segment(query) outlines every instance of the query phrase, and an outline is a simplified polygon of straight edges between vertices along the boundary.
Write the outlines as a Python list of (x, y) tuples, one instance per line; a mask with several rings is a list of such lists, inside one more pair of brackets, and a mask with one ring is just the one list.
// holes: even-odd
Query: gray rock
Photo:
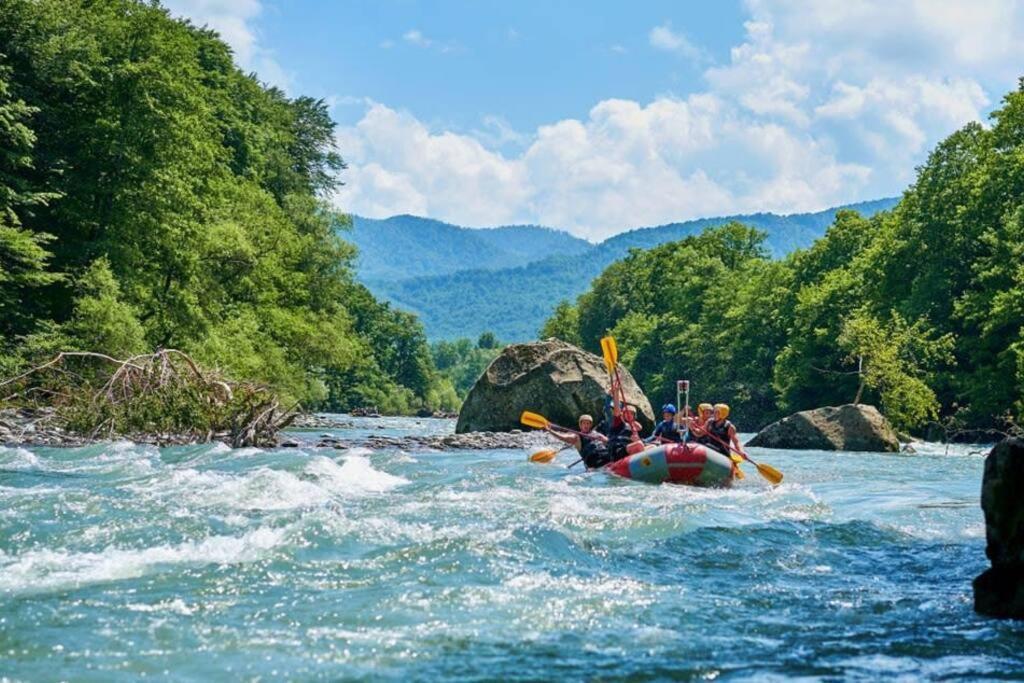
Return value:
[(1024, 438), (1007, 438), (995, 446), (986, 458), (981, 493), (981, 503), (986, 522), (987, 555), (993, 566), (974, 579), (975, 610), (984, 615), (1001, 618), (1024, 619), (1024, 500), (1020, 495), (1024, 488)]
[[(559, 340), (549, 339), (541, 342), (510, 345), (492, 362), (470, 391), (462, 407), (456, 427), (456, 433), (477, 432), (506, 432), (521, 428), (520, 415), (525, 410), (540, 413), (555, 423), (575, 427), (579, 414), (590, 413), (597, 421), (601, 420), (604, 398), (609, 386), (609, 378), (602, 358)], [(626, 400), (638, 407), (638, 419), (646, 430), (651, 428), (655, 417), (650, 403), (628, 371), (619, 366)]]
[(834, 450), (880, 452), (898, 452), (900, 448), (898, 436), (889, 422), (872, 406), (860, 404), (849, 404), (836, 407), (825, 407), (796, 413), (769, 425), (759, 432), (747, 445), (757, 447), (814, 450)]

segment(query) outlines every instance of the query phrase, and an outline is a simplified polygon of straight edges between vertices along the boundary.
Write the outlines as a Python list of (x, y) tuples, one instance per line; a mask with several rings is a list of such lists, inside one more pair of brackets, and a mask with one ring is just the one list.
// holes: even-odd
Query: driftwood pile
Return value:
[(88, 439), (124, 437), (143, 442), (188, 443), (220, 440), (234, 447), (273, 445), (276, 434), (296, 418), (299, 405), (284, 410), (278, 396), (266, 386), (253, 383), (229, 381), (216, 371), (202, 369), (186, 353), (173, 349), (163, 349), (155, 352), (119, 359), (101, 353), (74, 351), (60, 353), (48, 361), (0, 383), (0, 404), (31, 408), (44, 406), (54, 409), (68, 431), (84, 436)]

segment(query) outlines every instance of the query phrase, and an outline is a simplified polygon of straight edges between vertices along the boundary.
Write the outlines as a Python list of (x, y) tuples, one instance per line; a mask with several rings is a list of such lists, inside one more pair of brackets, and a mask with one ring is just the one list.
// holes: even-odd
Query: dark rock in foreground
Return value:
[[(524, 410), (540, 413), (557, 424), (574, 427), (581, 413), (591, 414), (600, 422), (609, 380), (603, 359), (562, 341), (550, 339), (542, 342), (510, 345), (494, 360), (472, 388), (463, 405), (456, 428), (456, 433), (477, 432), (506, 432), (521, 428), (519, 417)], [(651, 429), (655, 417), (649, 402), (626, 368), (619, 368), (626, 399), (638, 407), (638, 418), (645, 429)]]
[(981, 502), (986, 521), (987, 555), (993, 565), (974, 580), (975, 610), (981, 614), (1001, 618), (1024, 619), (1024, 497), (1024, 439), (1008, 438), (997, 444), (986, 458), (982, 485)]
[(748, 442), (746, 446), (787, 449), (859, 451), (876, 452), (896, 452), (900, 450), (899, 438), (891, 425), (873, 406), (858, 404), (848, 404), (837, 407), (825, 407), (796, 413), (767, 426)]

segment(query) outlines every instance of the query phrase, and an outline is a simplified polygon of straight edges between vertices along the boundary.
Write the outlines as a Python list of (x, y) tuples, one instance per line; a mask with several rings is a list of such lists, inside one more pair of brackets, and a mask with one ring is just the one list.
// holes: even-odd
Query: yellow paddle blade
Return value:
[(557, 453), (555, 450), (542, 450), (532, 453), (529, 457), (529, 461), (537, 463), (550, 463), (555, 457)]
[(601, 347), (605, 363), (608, 368), (609, 372), (613, 372), (618, 360), (618, 354), (617, 345), (613, 337), (608, 336), (601, 339)]
[(735, 453), (730, 453), (730, 457), (734, 463), (738, 464), (743, 462), (743, 461), (742, 457)]
[(739, 466), (737, 464), (734, 468), (734, 478), (741, 480), (745, 479), (745, 474)]
[(538, 414), (527, 411), (525, 411), (521, 414), (520, 421), (523, 425), (538, 429), (544, 429), (548, 428), (549, 424), (548, 420), (544, 417)]
[(756, 466), (760, 474), (767, 480), (774, 485), (777, 485), (781, 483), (783, 479), (783, 474), (775, 468), (765, 464), (757, 464)]

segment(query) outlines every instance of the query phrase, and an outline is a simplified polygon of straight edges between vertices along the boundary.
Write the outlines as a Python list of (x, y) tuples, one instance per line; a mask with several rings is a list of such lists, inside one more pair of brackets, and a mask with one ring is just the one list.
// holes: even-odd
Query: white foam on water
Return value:
[(373, 468), (368, 458), (362, 455), (348, 455), (340, 466), (331, 459), (321, 456), (313, 456), (303, 470), (308, 474), (313, 475), (324, 488), (334, 494), (343, 494), (356, 495), (372, 493), (383, 493), (409, 483), (407, 479), (378, 470)]
[(152, 604), (136, 603), (132, 603), (125, 606), (128, 610), (138, 612), (171, 613), (186, 616), (193, 615), (196, 609), (189, 607), (180, 597)]
[(17, 447), (11, 448), (0, 446), (0, 468), (4, 469), (25, 471), (45, 469), (37, 455), (24, 448)]
[(371, 449), (366, 447), (358, 446), (344, 450), (342, 454), (349, 456), (368, 456), (373, 454), (375, 452)]
[(146, 495), (183, 504), (187, 507), (239, 510), (259, 510), (272, 511), (287, 510), (322, 504), (328, 501), (330, 497), (327, 491), (313, 482), (303, 480), (290, 472), (263, 467), (259, 467), (248, 472), (240, 474), (189, 469), (175, 470), (166, 476), (162, 475), (151, 478), (143, 485), (131, 488)]
[(0, 592), (22, 594), (70, 588), (96, 583), (131, 579), (159, 571), (162, 566), (188, 564), (195, 565), (251, 563), (267, 557), (273, 549), (283, 544), (286, 534), (284, 529), (259, 528), (240, 537), (226, 536), (212, 536), (199, 541), (137, 549), (110, 547), (98, 552), (79, 552), (45, 549), (31, 550), (20, 555), (0, 555)]

